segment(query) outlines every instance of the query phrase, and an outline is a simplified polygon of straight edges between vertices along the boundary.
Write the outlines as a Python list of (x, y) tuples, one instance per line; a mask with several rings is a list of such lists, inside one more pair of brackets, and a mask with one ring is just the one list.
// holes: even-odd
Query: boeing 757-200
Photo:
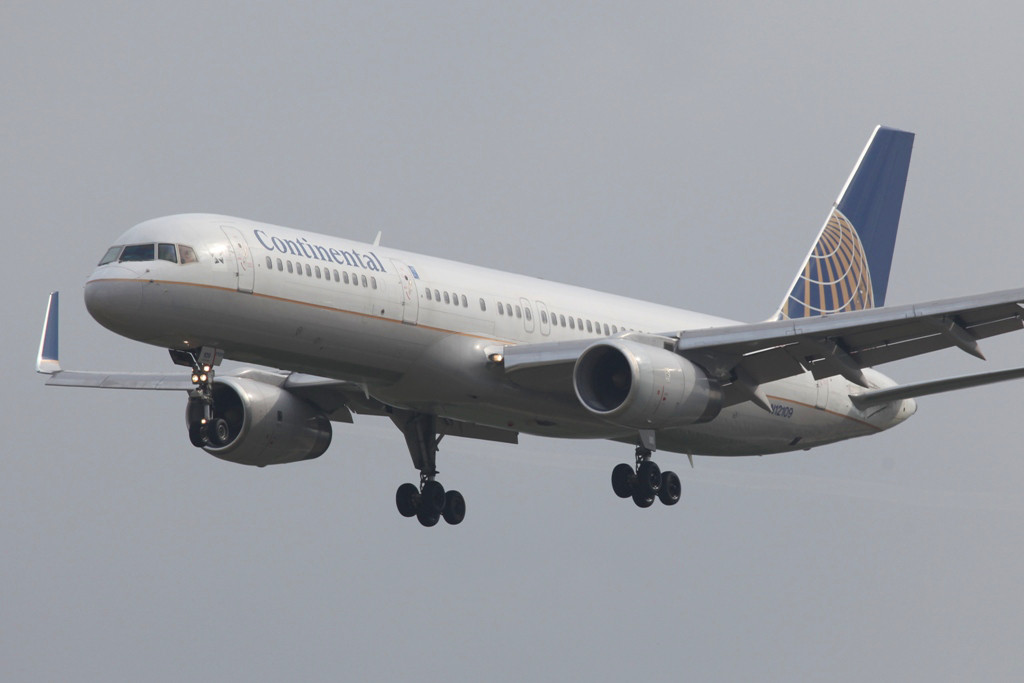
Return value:
[[(86, 308), (100, 324), (125, 337), (168, 349), (179, 373), (78, 372), (61, 369), (57, 347), (58, 293), (51, 294), (36, 365), (52, 385), (186, 391), (186, 426), (191, 444), (223, 460), (260, 467), (317, 458), (330, 446), (333, 422), (353, 422), (353, 414), (388, 416), (403, 434), (420, 481), (400, 485), (395, 498), (400, 513), (427, 526), (463, 521), (465, 498), (436, 480), (437, 443), (446, 435), (515, 443), (520, 433), (551, 437), (608, 439), (635, 447), (633, 460), (613, 468), (613, 492), (641, 507), (680, 500), (680, 478), (651, 459), (656, 450), (715, 456), (759, 455), (811, 448), (889, 429), (915, 414), (915, 397), (1024, 376), (1024, 367), (900, 386), (873, 368), (884, 363), (953, 346), (982, 359), (978, 340), (1024, 327), (1024, 289), (883, 308), (914, 135), (880, 126), (873, 133), (778, 309), (767, 321), (750, 324), (350, 240), (219, 215), (179, 215), (149, 220), (129, 229), (109, 247), (85, 285)], [(238, 371), (215, 373), (223, 357), (251, 365)]]

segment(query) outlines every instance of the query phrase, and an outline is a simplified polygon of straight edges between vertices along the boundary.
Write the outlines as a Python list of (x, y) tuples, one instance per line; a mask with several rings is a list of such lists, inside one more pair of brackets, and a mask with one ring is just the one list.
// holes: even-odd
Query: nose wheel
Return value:
[(644, 446), (638, 446), (636, 450), (636, 462), (635, 467), (622, 462), (613, 469), (611, 478), (613, 491), (621, 498), (631, 498), (638, 507), (645, 508), (650, 507), (657, 498), (665, 505), (674, 505), (681, 499), (681, 482), (677, 474), (671, 471), (662, 472), (656, 463), (651, 459), (652, 451)]

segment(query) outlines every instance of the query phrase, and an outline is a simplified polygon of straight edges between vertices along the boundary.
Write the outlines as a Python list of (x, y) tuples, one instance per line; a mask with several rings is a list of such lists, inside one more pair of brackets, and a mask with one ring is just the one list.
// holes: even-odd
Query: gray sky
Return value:
[[(875, 123), (918, 133), (888, 296), (891, 304), (1021, 286), (1017, 198), (1024, 169), (1021, 80), (1023, 10), (1010, 3), (944, 12), (931, 2), (686, 7), (683, 3), (408, 3), (331, 3), (269, 7), (252, 3), (58, 3), (7, 1), (0, 8), (0, 201), (4, 230), (4, 446), (0, 462), (0, 675), (6, 680), (429, 679), (468, 680), (795, 680), (1021, 680), (1024, 615), (1024, 470), (1018, 434), (1021, 382), (922, 399), (917, 417), (890, 433), (803, 453), (733, 460), (660, 455), (684, 479), (681, 505), (640, 510), (612, 495), (609, 470), (633, 454), (622, 444), (525, 439), (518, 447), (448, 438), (441, 446), (442, 482), (465, 493), (470, 511), (464, 525), (426, 530), (394, 510), (394, 489), (415, 476), (400, 433), (382, 419), (336, 426), (334, 444), (320, 460), (260, 470), (224, 463), (188, 446), (182, 395), (45, 388), (32, 367), (47, 292), (62, 290), (62, 357), (66, 367), (169, 371), (167, 351), (122, 340), (92, 321), (81, 302), (82, 281), (117, 234), (145, 218), (188, 211), (220, 212), (370, 241), (382, 229), (385, 244), (747, 320), (773, 312)], [(988, 365), (955, 351), (884, 367), (896, 379), (910, 381), (1023, 364), (1021, 335), (983, 343)]]

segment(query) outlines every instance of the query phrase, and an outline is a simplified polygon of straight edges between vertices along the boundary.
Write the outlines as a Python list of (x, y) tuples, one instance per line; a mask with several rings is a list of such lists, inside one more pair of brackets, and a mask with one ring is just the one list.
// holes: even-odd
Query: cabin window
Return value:
[(344, 285), (345, 284), (349, 284), (350, 283), (349, 278), (349, 274), (346, 270), (342, 273)]
[(617, 326), (613, 325), (612, 326), (612, 332), (613, 334), (617, 334), (618, 333), (618, 329)]
[(317, 279), (321, 279), (321, 271), (319, 266), (316, 266), (314, 272), (315, 272), (315, 276)]
[(434, 297), (435, 301), (440, 302), (441, 302), (441, 296), (439, 290), (435, 288), (433, 291), (434, 293)]
[(542, 323), (548, 323), (548, 317), (546, 311), (541, 310), (540, 314)]
[(516, 317), (518, 318), (522, 318), (522, 310), (520, 306), (516, 304), (515, 309)]
[(273, 269), (273, 262), (271, 257), (267, 255), (266, 260), (266, 265), (269, 271)]
[(574, 319), (570, 316), (568, 320), (569, 325), (570, 329), (575, 329), (576, 327)]
[(481, 297), (479, 300), (479, 304), (481, 312), (482, 311), (486, 311), (486, 304), (484, 298)]
[(502, 302), (498, 301), (497, 304), (497, 310), (499, 314), (500, 315), (504, 315), (504, 308)]
[(553, 313), (549, 314), (551, 315), (551, 321), (552, 325), (557, 326), (558, 324), (558, 319), (557, 314)]
[(155, 248), (155, 244), (130, 245), (125, 247), (120, 256), (119, 262), (135, 262), (150, 261), (154, 260)]
[(606, 322), (603, 326), (605, 336), (609, 336), (611, 334), (607, 323)]
[(367, 279), (366, 275), (362, 275), (361, 278), (361, 283), (364, 288), (368, 286)]
[(277, 262), (277, 267), (278, 271), (283, 271), (283, 263), (282, 261), (279, 257), (276, 262)]
[(158, 244), (157, 253), (157, 258), (160, 260), (164, 260), (173, 263), (177, 263), (177, 258), (174, 244), (162, 244)]
[(188, 246), (178, 244), (178, 250), (181, 264), (193, 263), (198, 261), (197, 257), (193, 248)]
[(524, 311), (525, 312), (525, 316), (527, 320), (532, 320), (532, 310), (528, 307), (526, 307)]
[(333, 271), (334, 282), (340, 282), (340, 276), (339, 272), (335, 268)]
[(453, 292), (451, 294), (453, 304), (457, 306), (459, 305), (459, 295)]
[(444, 302), (447, 304), (451, 303), (450, 302), (450, 296), (449, 294), (446, 290), (444, 293)]
[(353, 273), (351, 277), (351, 281), (354, 287), (359, 285), (359, 279), (357, 274)]
[(98, 264), (100, 266), (110, 263), (117, 260), (122, 248), (121, 246), (115, 246), (108, 249)]
[(307, 277), (312, 277), (312, 275), (311, 268), (309, 264), (305, 264), (305, 273)]
[(291, 274), (292, 272), (293, 274), (293, 265), (291, 261), (287, 261), (287, 272)]
[(377, 282), (374, 276), (370, 276), (371, 289), (377, 290)]
[(426, 288), (426, 297), (428, 301), (432, 301), (433, 297), (432, 296), (432, 291), (430, 288)]
[(593, 331), (592, 326), (592, 322), (588, 319), (586, 322), (586, 328), (588, 333), (594, 332)]
[(466, 295), (462, 294), (464, 295), (460, 295), (461, 304), (463, 308), (468, 308), (468, 301)]

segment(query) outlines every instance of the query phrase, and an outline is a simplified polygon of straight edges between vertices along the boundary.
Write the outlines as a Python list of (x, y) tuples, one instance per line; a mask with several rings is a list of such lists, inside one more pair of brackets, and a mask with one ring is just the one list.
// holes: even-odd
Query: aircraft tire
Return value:
[(647, 508), (653, 505), (656, 496), (655, 494), (649, 495), (645, 494), (638, 490), (631, 495), (636, 506), (642, 508)]
[(200, 422), (197, 421), (191, 424), (190, 423), (188, 430), (190, 442), (194, 447), (201, 448), (207, 443), (204, 437), (204, 425)]
[(464, 498), (460, 492), (452, 489), (445, 494), (445, 503), (442, 514), (446, 522), (451, 525), (456, 525), (462, 522), (465, 516), (466, 510), (466, 506)]
[(416, 514), (418, 521), (425, 527), (431, 527), (436, 525), (440, 518), (440, 514), (435, 512), (430, 512), (421, 507)]
[(662, 472), (662, 478), (661, 485), (658, 492), (658, 497), (664, 505), (669, 506), (676, 504), (681, 499), (681, 483), (677, 474), (671, 471)]
[(644, 498), (649, 497), (653, 498), (660, 488), (662, 479), (660, 469), (654, 461), (650, 460), (645, 460), (639, 464), (637, 472), (637, 482), (635, 490), (641, 494)]
[(440, 515), (445, 506), (446, 498), (445, 491), (442, 485), (433, 479), (425, 483), (420, 494), (419, 511), (425, 511), (431, 515)]
[(415, 485), (411, 483), (404, 483), (396, 490), (396, 503), (399, 513), (404, 517), (412, 517), (416, 515), (417, 511), (417, 499), (419, 495), (419, 491)]
[(632, 496), (632, 492), (634, 487), (633, 483), (636, 477), (632, 467), (626, 463), (620, 463), (613, 468), (611, 480), (613, 490), (617, 496), (624, 499)]

